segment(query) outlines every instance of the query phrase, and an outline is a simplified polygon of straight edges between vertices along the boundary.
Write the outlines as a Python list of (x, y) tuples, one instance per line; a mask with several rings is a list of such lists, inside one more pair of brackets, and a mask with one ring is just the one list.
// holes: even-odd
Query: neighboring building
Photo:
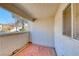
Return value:
[(4, 24), (2, 26), (2, 31), (5, 32), (10, 32), (10, 29), (11, 31), (14, 27), (14, 25)]
[(2, 31), (2, 25), (0, 23), (0, 31)]

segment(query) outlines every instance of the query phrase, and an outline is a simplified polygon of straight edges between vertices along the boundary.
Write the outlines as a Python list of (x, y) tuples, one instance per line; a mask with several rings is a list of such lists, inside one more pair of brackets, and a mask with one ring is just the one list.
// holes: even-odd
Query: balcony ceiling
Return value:
[(26, 12), (30, 14), (35, 18), (44, 18), (51, 17), (52, 15), (52, 18), (55, 14), (57, 10), (57, 8), (58, 8), (60, 4), (56, 3), (18, 3), (14, 4), (14, 5), (19, 8), (25, 12)]

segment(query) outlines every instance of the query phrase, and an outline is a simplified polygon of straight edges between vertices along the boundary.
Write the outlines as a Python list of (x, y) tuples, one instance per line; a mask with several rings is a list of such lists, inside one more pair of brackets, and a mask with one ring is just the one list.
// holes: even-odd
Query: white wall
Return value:
[(12, 54), (13, 51), (22, 47), (28, 42), (29, 42), (29, 34), (27, 33), (22, 33), (18, 34), (14, 34), (8, 35), (10, 34), (6, 35), (0, 36), (0, 57), (2, 54), (2, 56), (6, 55), (5, 56)]
[(53, 33), (54, 29), (53, 25), (54, 27), (53, 19), (51, 18), (39, 18), (41, 19), (37, 19), (34, 23), (33, 21), (32, 28), (32, 41), (33, 43), (41, 45), (50, 47), (54, 47), (54, 31)]
[(61, 4), (58, 11), (57, 12), (55, 18), (55, 48), (58, 56), (59, 55), (63, 55), (67, 56), (71, 55), (72, 56), (79, 55), (79, 41), (71, 38), (69, 37), (65, 37), (67, 36), (62, 35), (62, 26), (63, 26), (62, 22), (63, 18), (62, 20), (62, 15), (63, 9), (68, 5), (66, 4)]

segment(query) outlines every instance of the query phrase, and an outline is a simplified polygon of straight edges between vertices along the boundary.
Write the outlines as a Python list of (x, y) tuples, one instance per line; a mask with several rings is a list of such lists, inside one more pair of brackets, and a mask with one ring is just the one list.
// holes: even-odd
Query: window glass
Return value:
[(74, 4), (74, 11), (73, 9), (74, 15), (73, 13), (74, 17), (73, 15), (74, 19), (73, 17), (74, 21), (74, 28), (73, 26), (74, 30), (74, 33), (73, 31), (74, 35), (74, 37), (73, 35), (74, 39), (78, 39), (79, 41), (79, 3), (75, 3), (77, 4)]

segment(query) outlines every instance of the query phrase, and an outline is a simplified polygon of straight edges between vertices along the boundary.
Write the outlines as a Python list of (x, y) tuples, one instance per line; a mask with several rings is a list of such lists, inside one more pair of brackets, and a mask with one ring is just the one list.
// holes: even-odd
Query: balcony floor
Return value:
[(54, 49), (52, 48), (42, 46), (34, 44), (29, 44), (29, 46), (25, 48), (20, 52), (15, 55), (16, 56), (55, 56), (56, 54)]

